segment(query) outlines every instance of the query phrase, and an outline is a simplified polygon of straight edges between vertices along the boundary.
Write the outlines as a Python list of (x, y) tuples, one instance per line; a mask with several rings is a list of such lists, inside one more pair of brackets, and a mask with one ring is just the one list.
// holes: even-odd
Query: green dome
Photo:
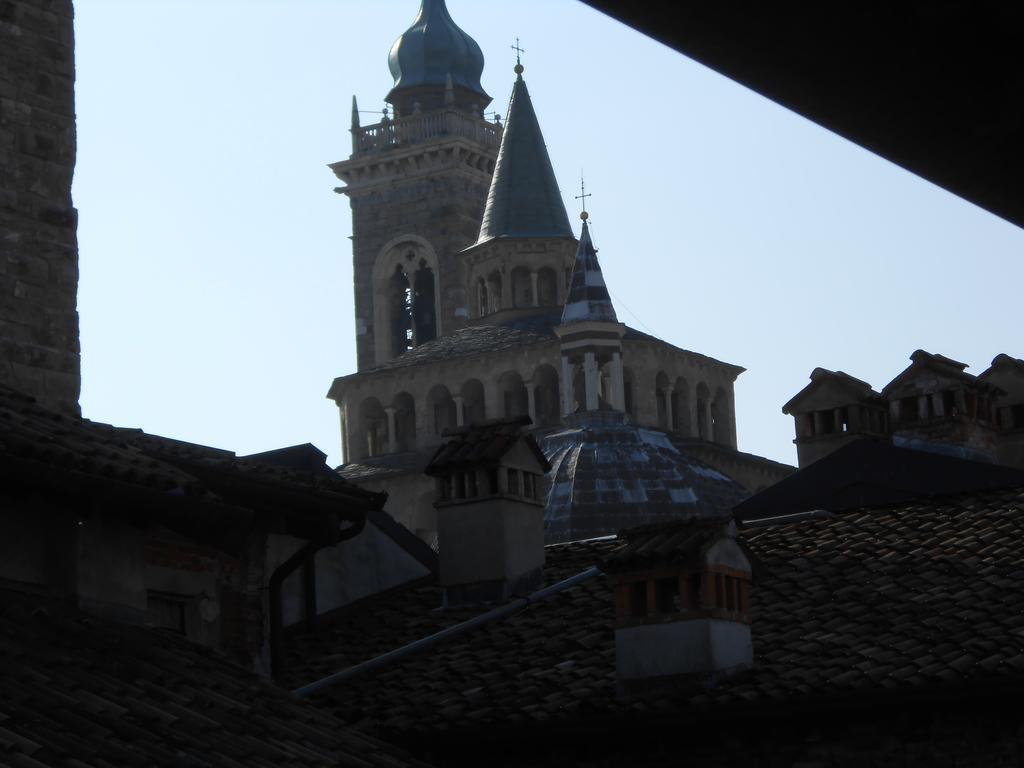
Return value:
[(445, 87), (450, 74), (453, 89), (463, 89), (479, 96), (480, 107), (486, 106), (491, 100), (482, 87), (480, 80), (484, 64), (484, 57), (478, 44), (454, 23), (443, 0), (423, 0), (419, 13), (412, 26), (396, 40), (389, 54), (389, 67), (394, 80), (394, 86), (387, 100), (393, 103), (398, 93), (406, 89), (418, 89), (426, 87)]

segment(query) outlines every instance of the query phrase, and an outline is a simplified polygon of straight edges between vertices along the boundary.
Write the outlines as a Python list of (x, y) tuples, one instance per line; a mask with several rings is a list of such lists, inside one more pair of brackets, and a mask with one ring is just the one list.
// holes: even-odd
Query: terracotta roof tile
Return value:
[[(605, 576), (588, 580), (512, 616), (436, 646), (429, 654), (411, 655), (385, 670), (348, 681), (314, 697), (340, 716), (384, 733), (409, 735), (506, 721), (523, 723), (651, 711), (727, 706), (740, 702), (773, 704), (798, 698), (895, 692), (931, 686), (1020, 682), (1024, 667), (1024, 582), (1019, 577), (1019, 543), (1024, 537), (1024, 488), (934, 499), (896, 507), (859, 510), (739, 533), (763, 570), (751, 591), (754, 670), (708, 689), (696, 683), (650, 697), (621, 698), (616, 695), (613, 602)], [(471, 617), (473, 611), (439, 611), (440, 592), (428, 586), (361, 603), (322, 631), (292, 639), (290, 666), (298, 686)], [(622, 541), (609, 539), (548, 546), (545, 579), (550, 583), (579, 572), (623, 547)]]
[(190, 764), (207, 766), (272, 765), (393, 767), (415, 764), (402, 752), (360, 733), (216, 654), (166, 631), (110, 623), (84, 615), (61, 604), (26, 595), (0, 592), (0, 729), (0, 764), (53, 767), (70, 765), (115, 766)]

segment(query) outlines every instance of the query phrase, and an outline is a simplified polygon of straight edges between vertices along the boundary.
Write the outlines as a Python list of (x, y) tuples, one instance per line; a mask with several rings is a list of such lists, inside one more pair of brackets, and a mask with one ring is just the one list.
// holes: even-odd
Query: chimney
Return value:
[(544, 521), (543, 478), (550, 466), (533, 437), (521, 430), (531, 422), (528, 417), (488, 422), (445, 432), (446, 441), (440, 446), (424, 471), (436, 478), (437, 496), (436, 500), (440, 582), (444, 590), (444, 607), (477, 602), (502, 602), (515, 594), (530, 591), (540, 584), (544, 555)]
[(702, 520), (647, 526), (624, 532), (625, 546), (603, 562), (601, 568), (609, 575), (614, 591), (616, 607), (615, 639), (617, 676), (622, 693), (638, 692), (683, 678), (727, 676), (751, 667), (753, 659), (749, 612), (751, 563), (737, 539), (734, 522)]

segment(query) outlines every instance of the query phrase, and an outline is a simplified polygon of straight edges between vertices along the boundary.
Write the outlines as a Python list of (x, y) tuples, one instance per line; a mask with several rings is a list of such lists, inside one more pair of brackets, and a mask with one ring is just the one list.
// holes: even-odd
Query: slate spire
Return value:
[(581, 321), (618, 322), (617, 317), (597, 257), (597, 252), (592, 243), (587, 222), (584, 217), (568, 293), (564, 307), (561, 321), (563, 325)]
[(522, 77), (522, 65), (516, 65), (517, 75), (506, 116), (506, 122), (482, 221), (478, 242), (500, 237), (531, 237), (572, 236), (572, 231), (537, 118), (526, 84)]

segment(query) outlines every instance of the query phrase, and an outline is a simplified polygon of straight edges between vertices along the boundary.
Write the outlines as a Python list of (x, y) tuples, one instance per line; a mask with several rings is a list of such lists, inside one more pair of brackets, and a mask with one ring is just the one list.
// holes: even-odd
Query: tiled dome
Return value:
[(566, 427), (536, 437), (553, 468), (547, 477), (550, 483), (545, 514), (545, 539), (549, 544), (613, 534), (625, 528), (672, 520), (729, 517), (732, 507), (750, 495), (732, 479), (684, 453), (664, 432), (621, 423), (607, 423), (606, 419), (588, 414), (577, 414), (577, 426)]

